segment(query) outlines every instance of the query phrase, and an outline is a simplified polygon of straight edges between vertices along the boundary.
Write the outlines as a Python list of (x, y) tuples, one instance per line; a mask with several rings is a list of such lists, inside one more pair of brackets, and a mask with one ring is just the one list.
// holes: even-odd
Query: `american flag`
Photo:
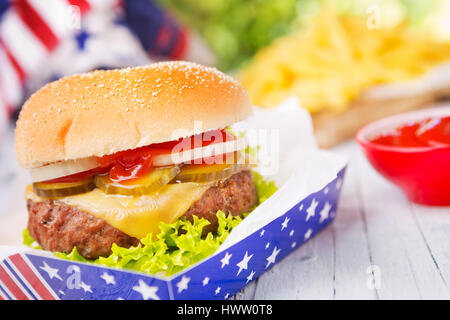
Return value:
[[(196, 60), (201, 63), (209, 64), (213, 62), (204, 43), (186, 28), (181, 26), (170, 16), (150, 0), (0, 0), (0, 119), (11, 116), (19, 107), (26, 97), (46, 83), (63, 76), (99, 68), (116, 68), (150, 63), (155, 58)], [(200, 45), (202, 54), (196, 54)]]
[(0, 262), (0, 299), (91, 299), (114, 300), (129, 299), (133, 300), (188, 299), (228, 299), (248, 284), (256, 279), (293, 251), (309, 240), (333, 221), (337, 208), (338, 200), (345, 172), (345, 168), (338, 173), (336, 178), (320, 190), (307, 196), (282, 215), (239, 242), (185, 270), (170, 277), (162, 277), (136, 272), (103, 267), (92, 264), (80, 263), (56, 258), (49, 253), (38, 251), (32, 251), (15, 253)]
[(21, 254), (15, 254), (0, 262), (0, 299), (7, 300), (13, 299), (22, 300), (53, 300), (58, 299), (58, 296), (46, 282), (26, 256)]

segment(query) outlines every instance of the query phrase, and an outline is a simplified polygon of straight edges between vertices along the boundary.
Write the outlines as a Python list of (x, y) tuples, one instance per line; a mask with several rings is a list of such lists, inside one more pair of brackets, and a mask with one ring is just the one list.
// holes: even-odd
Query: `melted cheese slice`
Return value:
[[(155, 235), (159, 233), (159, 222), (171, 223), (175, 221), (185, 213), (191, 206), (196, 201), (201, 198), (203, 194), (211, 185), (211, 183), (182, 183), (178, 184), (172, 184), (164, 186), (151, 194), (137, 197), (118, 195), (108, 195), (97, 188), (92, 191), (85, 193), (58, 199), (54, 202), (61, 202), (78, 208), (96, 217), (104, 220), (112, 226), (131, 236), (141, 239), (149, 233)], [(31, 185), (27, 187), (25, 197), (34, 201), (45, 201), (46, 199), (38, 196), (34, 193)]]

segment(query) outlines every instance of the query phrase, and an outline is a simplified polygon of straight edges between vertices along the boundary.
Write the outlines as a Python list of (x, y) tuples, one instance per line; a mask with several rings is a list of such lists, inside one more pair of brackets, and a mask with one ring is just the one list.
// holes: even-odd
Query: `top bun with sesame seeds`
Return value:
[(215, 69), (188, 62), (161, 62), (142, 67), (92, 72), (67, 77), (48, 84), (34, 94), (24, 105), (19, 116), (15, 133), (16, 156), (21, 166), (28, 169), (35, 168), (54, 162), (84, 158), (92, 156), (100, 156), (161, 142), (173, 140), (211, 130), (219, 129), (244, 119), (251, 113), (251, 105), (245, 90), (237, 81)]

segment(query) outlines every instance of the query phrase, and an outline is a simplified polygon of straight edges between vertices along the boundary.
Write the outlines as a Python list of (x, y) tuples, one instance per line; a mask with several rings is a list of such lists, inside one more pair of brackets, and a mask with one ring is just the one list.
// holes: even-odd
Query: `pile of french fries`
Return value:
[(405, 25), (399, 25), (393, 28), (388, 28), (383, 26), (373, 27), (369, 24), (366, 17), (346, 16), (336, 14), (333, 10), (323, 9), (310, 26), (298, 32), (278, 39), (267, 47), (259, 51), (251, 62), (242, 70), (239, 77), (255, 105), (266, 107), (274, 106), (287, 97), (294, 95), (299, 97), (301, 104), (312, 113), (323, 111), (341, 112), (347, 109), (352, 102), (366, 90), (376, 85), (402, 82), (423, 75), (433, 67), (450, 60), (450, 44), (435, 41), (425, 34), (410, 31)]

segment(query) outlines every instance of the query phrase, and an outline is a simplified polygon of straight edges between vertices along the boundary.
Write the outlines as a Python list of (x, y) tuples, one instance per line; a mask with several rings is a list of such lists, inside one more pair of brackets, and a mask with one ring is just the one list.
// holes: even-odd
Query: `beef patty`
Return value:
[[(75, 245), (79, 253), (89, 259), (93, 259), (111, 254), (111, 245), (115, 243), (122, 247), (136, 246), (140, 241), (136, 238), (132, 237), (113, 227), (103, 220), (95, 217), (79, 209), (60, 202), (49, 200), (38, 202), (27, 200), (27, 206), (29, 214), (28, 229), (30, 234), (45, 250), (69, 253)], [(216, 213), (219, 209), (231, 215), (241, 215), (251, 210), (258, 203), (258, 197), (251, 172), (246, 170), (235, 174), (227, 179), (218, 182), (207, 190), (188, 210), (185, 214), (188, 220), (193, 221), (193, 215), (209, 220), (211, 224), (205, 227), (204, 232), (214, 232), (217, 228), (218, 224)]]

